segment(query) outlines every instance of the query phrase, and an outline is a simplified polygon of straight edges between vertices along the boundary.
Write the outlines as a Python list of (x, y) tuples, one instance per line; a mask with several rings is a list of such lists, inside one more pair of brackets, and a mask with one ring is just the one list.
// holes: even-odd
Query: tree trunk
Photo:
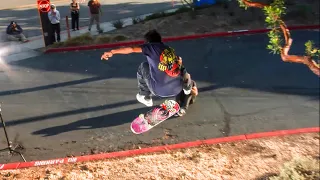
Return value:
[[(303, 56), (293, 55), (289, 55), (289, 53), (292, 43), (291, 35), (284, 22), (283, 21), (280, 25), (280, 27), (284, 35), (285, 40), (285, 44), (282, 48), (280, 53), (281, 57), (281, 59), (285, 62), (298, 63), (305, 64), (312, 72), (318, 76), (320, 76), (320, 68), (318, 63), (309, 56)], [(268, 6), (268, 5), (262, 3), (254, 2), (250, 2), (247, 0), (242, 0), (242, 2), (246, 5), (250, 7), (261, 8)]]

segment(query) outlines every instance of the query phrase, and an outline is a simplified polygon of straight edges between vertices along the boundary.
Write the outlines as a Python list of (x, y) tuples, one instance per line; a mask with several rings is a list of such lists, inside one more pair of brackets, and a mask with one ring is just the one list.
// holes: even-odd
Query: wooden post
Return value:
[(66, 24), (67, 28), (68, 38), (69, 40), (71, 38), (69, 25), (68, 16), (66, 16)]

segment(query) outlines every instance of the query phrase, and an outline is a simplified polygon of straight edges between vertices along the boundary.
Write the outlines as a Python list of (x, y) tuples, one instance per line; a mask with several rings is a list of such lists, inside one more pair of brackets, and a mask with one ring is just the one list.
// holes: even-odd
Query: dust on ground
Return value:
[(132, 180), (137, 179), (183, 179), (206, 180), (210, 179), (215, 180), (237, 180), (242, 179), (251, 180), (255, 180), (264, 178), (268, 175), (274, 175), (279, 173), (280, 165), (295, 158), (309, 157), (319, 159), (319, 133), (304, 134), (251, 140), (229, 143), (217, 144), (193, 148), (176, 150), (159, 153), (155, 153), (123, 158), (108, 159), (96, 161), (62, 165), (34, 167), (25, 169), (0, 171), (0, 177), (5, 180), (18, 179), (35, 179), (42, 180), (46, 179), (55, 180), (80, 180), (99, 179), (103, 180), (112, 179), (128, 179)]
[[(127, 36), (129, 40), (142, 39), (144, 34), (150, 29), (157, 29), (163, 37), (188, 35), (218, 32), (223, 32), (235, 30), (254, 29), (262, 29), (266, 28), (265, 20), (265, 16), (262, 9), (256, 8), (248, 8), (246, 11), (244, 8), (240, 8), (236, 1), (230, 1), (232, 2), (220, 3), (210, 7), (198, 10), (194, 13), (188, 12), (177, 14), (170, 16), (150, 20), (105, 33), (106, 34), (121, 34)], [(307, 0), (303, 1), (299, 0), (286, 0), (287, 14), (282, 18), (288, 26), (296, 25), (318, 25), (320, 15), (319, 11), (320, 1), (314, 0)], [(263, 0), (258, 2), (264, 2)]]

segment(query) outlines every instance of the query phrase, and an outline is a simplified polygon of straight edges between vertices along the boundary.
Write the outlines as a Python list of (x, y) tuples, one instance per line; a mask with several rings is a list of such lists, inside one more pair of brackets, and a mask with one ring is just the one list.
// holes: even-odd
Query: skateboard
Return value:
[(132, 121), (131, 125), (131, 129), (134, 134), (140, 134), (144, 133), (148, 131), (162, 122), (168, 119), (174, 115), (180, 110), (180, 106), (176, 101), (172, 100), (166, 100), (161, 104), (153, 108), (146, 113), (142, 114), (140, 114), (137, 118)]

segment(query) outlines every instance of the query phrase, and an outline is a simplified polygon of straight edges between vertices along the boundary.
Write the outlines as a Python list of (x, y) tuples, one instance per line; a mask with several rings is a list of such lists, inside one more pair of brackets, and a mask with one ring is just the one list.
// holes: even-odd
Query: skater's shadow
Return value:
[[(130, 129), (130, 124), (139, 114), (144, 113), (145, 113), (151, 109), (150, 107), (143, 107), (145, 108), (141, 108), (125, 111), (115, 113), (97, 117), (79, 120), (65, 125), (51, 127), (39, 130), (32, 133), (34, 135), (42, 135), (43, 137), (52, 136), (67, 132), (79, 130), (94, 129), (105, 128), (107, 127), (118, 126), (126, 124), (123, 128)], [(174, 117), (169, 118), (173, 120)]]

